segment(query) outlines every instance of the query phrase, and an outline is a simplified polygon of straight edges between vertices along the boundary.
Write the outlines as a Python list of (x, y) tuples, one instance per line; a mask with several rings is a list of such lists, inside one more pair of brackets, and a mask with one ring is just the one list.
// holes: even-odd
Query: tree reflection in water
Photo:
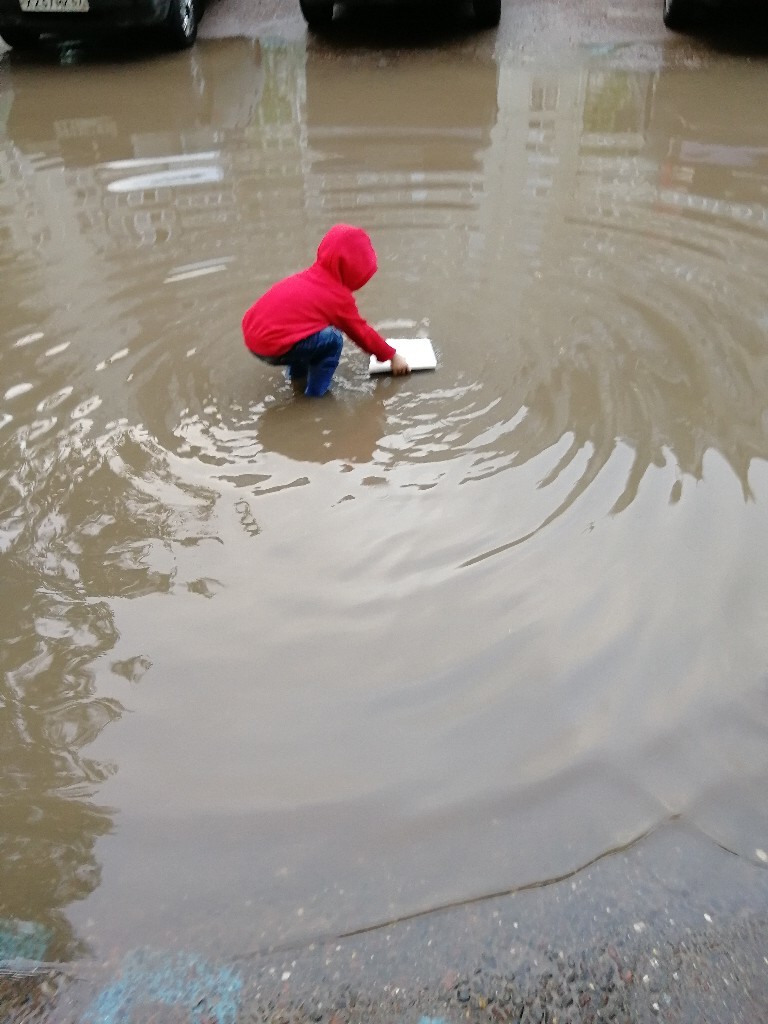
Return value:
[[(0, 746), (4, 754), (0, 794), (0, 929), (7, 937), (5, 954), (34, 952), (47, 961), (70, 961), (88, 952), (66, 919), (67, 906), (88, 896), (101, 881), (95, 841), (113, 828), (114, 810), (98, 804), (99, 787), (117, 767), (87, 756), (88, 745), (125, 710), (119, 701), (99, 690), (95, 665), (119, 640), (110, 599), (171, 590), (173, 566), (156, 567), (156, 549), (168, 551), (177, 535), (178, 520), (167, 498), (179, 486), (140, 433), (116, 430), (94, 443), (85, 443), (71, 430), (34, 442), (23, 427), (6, 442), (0, 484), (0, 541), (4, 550), (5, 568), (0, 595), (0, 635), (3, 673), (0, 682)], [(136, 682), (150, 664), (141, 652), (113, 664), (113, 673)], [(195, 504), (205, 515), (210, 503), (205, 493), (185, 485), (181, 492), (187, 526)], [(29, 935), (44, 936), (45, 953), (29, 945)], [(162, 482), (163, 501), (152, 492)]]

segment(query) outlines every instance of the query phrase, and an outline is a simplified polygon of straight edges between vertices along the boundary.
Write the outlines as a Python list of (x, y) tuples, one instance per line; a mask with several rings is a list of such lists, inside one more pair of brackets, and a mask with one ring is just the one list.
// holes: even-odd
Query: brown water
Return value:
[[(201, 42), (189, 56), (0, 64), (1, 400), (0, 458), (2, 815), (0, 917), (38, 923), (53, 937), (45, 955), (64, 959), (147, 943), (240, 952), (358, 929), (404, 914), (562, 876), (678, 815), (756, 863), (766, 856), (768, 589), (765, 518), (768, 495), (768, 288), (764, 274), (768, 221), (768, 64), (725, 57), (672, 63), (661, 46), (618, 64), (609, 52), (572, 49), (560, 62), (466, 46), (349, 53), (268, 37)], [(437, 373), (371, 381), (361, 352), (347, 345), (332, 397), (309, 403), (241, 347), (241, 313), (269, 282), (310, 262), (323, 231), (341, 219), (366, 226), (379, 250), (380, 272), (360, 295), (361, 310), (388, 334), (429, 333), (440, 355)]]

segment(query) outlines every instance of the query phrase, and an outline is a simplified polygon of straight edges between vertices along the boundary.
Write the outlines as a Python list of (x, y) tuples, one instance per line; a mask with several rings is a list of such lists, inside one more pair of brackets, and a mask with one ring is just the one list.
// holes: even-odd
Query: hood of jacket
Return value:
[(317, 263), (353, 292), (367, 283), (377, 270), (377, 261), (376, 254), (368, 234), (361, 228), (344, 224), (337, 224), (327, 232), (321, 241), (317, 251)]

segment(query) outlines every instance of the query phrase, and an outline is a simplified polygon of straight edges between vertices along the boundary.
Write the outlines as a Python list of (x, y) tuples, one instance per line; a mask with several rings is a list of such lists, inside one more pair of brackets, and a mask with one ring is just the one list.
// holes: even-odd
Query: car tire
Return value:
[(476, 24), (483, 29), (495, 28), (499, 25), (501, 14), (501, 0), (474, 0), (473, 6)]
[(13, 49), (24, 50), (32, 49), (40, 44), (40, 39), (39, 33), (26, 29), (18, 27), (10, 27), (0, 31), (0, 35), (6, 44)]
[(321, 31), (330, 27), (333, 18), (334, 4), (334, 0), (299, 0), (301, 12), (309, 28), (314, 31)]
[(694, 0), (662, 0), (663, 6), (663, 20), (666, 27), (674, 31), (684, 32), (694, 27), (696, 20), (696, 15), (700, 13)]
[(163, 27), (162, 33), (164, 40), (171, 49), (176, 50), (187, 49), (194, 45), (197, 35), (199, 19), (198, 14), (198, 5), (196, 0), (170, 0), (168, 12)]

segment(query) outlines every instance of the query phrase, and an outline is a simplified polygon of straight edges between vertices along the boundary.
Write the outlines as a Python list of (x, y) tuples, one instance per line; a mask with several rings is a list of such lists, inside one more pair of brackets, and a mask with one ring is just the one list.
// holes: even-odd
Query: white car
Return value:
[[(327, 29), (331, 24), (334, 12), (335, 0), (299, 0), (301, 11), (310, 29), (317, 31)], [(479, 28), (492, 28), (499, 25), (501, 10), (501, 0), (473, 0), (475, 20)], [(359, 5), (367, 5), (392, 2), (390, 0), (352, 0)]]

